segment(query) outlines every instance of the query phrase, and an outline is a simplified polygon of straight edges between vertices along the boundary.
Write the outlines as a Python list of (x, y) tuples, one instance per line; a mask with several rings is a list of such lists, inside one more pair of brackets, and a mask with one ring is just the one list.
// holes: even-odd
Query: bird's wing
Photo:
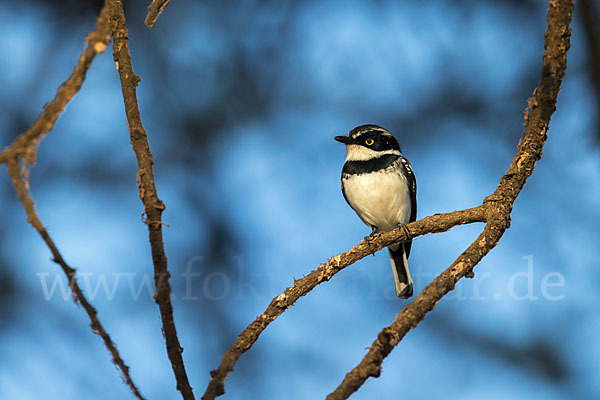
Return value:
[[(405, 157), (399, 156), (399, 162), (400, 166), (403, 170), (405, 176), (407, 177), (409, 189), (409, 194), (411, 202), (411, 212), (409, 222), (416, 221), (417, 208), (416, 195), (417, 185), (415, 176), (410, 163)], [(406, 254), (407, 259), (411, 249), (412, 239), (405, 242), (404, 247)]]

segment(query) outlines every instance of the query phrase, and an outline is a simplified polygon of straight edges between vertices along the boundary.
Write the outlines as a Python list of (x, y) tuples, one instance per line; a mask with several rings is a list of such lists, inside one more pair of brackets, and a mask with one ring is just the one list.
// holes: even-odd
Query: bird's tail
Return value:
[(395, 282), (396, 295), (400, 298), (405, 299), (412, 297), (413, 293), (413, 283), (411, 278), (407, 261), (407, 255), (404, 243), (400, 243), (389, 247), (388, 246)]

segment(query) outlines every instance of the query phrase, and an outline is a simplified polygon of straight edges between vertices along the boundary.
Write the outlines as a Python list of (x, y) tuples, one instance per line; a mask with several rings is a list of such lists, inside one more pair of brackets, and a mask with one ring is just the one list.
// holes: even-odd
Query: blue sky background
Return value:
[[(175, 316), (190, 382), (200, 398), (214, 369), (239, 332), (265, 309), (271, 299), (320, 263), (358, 243), (369, 231), (344, 202), (338, 183), (346, 152), (332, 138), (366, 122), (384, 126), (396, 135), (417, 176), (419, 217), (478, 205), (495, 187), (510, 163), (523, 130), (523, 111), (540, 75), (546, 3), (541, 1), (506, 2), (322, 1), (177, 1), (170, 4), (152, 32), (143, 25), (147, 3), (133, 0), (127, 4), (134, 71), (143, 78), (138, 90), (142, 117), (155, 159), (156, 184), (166, 208), (164, 237), (174, 291)], [(515, 205), (512, 225), (495, 250), (475, 269), (475, 280), (463, 280), (385, 360), (381, 377), (369, 380), (352, 399), (392, 398), (531, 399), (596, 399), (600, 394), (598, 332), (600, 328), (598, 285), (600, 164), (596, 100), (589, 76), (589, 49), (576, 11), (567, 71), (543, 156)], [(81, 283), (118, 347), (142, 393), (150, 399), (178, 399), (160, 330), (159, 314), (145, 283), (152, 280), (150, 252), (136, 184), (136, 163), (129, 141), (118, 78), (110, 50), (95, 59), (84, 85), (39, 148), (38, 161), (30, 176), (38, 213), (70, 265), (78, 269)], [(59, 290), (66, 283), (39, 236), (28, 224), (5, 172), (0, 177), (4, 217), (0, 227), (0, 399), (131, 399), (99, 338), (91, 333), (84, 312)], [(242, 356), (226, 384), (227, 398), (324, 398), (362, 358), (377, 334), (408, 303), (393, 297), (393, 279), (386, 251), (356, 263), (310, 293), (270, 325), (250, 351)], [(0, 47), (5, 55), (0, 62), (0, 135), (4, 147), (29, 127), (75, 64), (98, 11), (91, 4), (0, 1)], [(455, 259), (482, 230), (479, 224), (416, 239), (409, 261), (418, 292)]]

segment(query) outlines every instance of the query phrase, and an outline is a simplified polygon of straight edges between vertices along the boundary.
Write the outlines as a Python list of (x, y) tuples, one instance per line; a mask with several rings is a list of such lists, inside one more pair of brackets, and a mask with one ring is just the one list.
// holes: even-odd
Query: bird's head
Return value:
[(347, 136), (337, 136), (333, 139), (346, 145), (347, 154), (346, 161), (360, 161), (369, 160), (380, 157), (387, 154), (395, 154), (400, 155), (400, 146), (394, 137), (385, 129), (376, 125), (363, 125), (355, 128), (350, 131)]

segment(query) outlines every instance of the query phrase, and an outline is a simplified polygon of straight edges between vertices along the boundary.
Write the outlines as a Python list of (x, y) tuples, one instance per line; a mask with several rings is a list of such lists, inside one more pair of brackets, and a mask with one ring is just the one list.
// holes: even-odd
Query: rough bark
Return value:
[(168, 270), (162, 235), (162, 213), (165, 207), (159, 197), (156, 189), (153, 171), (153, 158), (148, 144), (147, 135), (142, 123), (137, 100), (136, 88), (141, 79), (134, 74), (128, 44), (128, 34), (122, 0), (108, 0), (113, 40), (113, 53), (120, 78), (131, 143), (136, 156), (139, 170), (137, 175), (139, 192), (139, 196), (144, 206), (145, 212), (145, 222), (148, 228), (154, 271), (154, 275), (156, 291), (155, 300), (159, 307), (163, 334), (165, 338), (167, 351), (177, 383), (177, 388), (185, 400), (194, 400), (194, 395), (187, 376), (182, 355), (183, 349), (180, 344), (175, 325), (171, 300), (171, 288), (169, 280), (170, 276)]

